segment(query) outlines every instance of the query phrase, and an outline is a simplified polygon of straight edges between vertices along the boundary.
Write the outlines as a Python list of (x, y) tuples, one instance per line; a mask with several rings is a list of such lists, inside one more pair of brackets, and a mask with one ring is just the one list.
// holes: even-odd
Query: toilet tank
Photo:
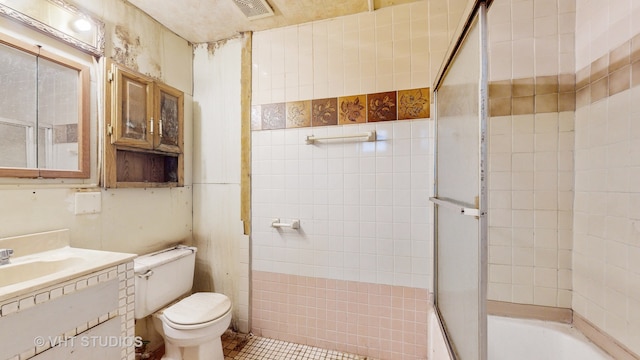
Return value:
[(134, 261), (135, 283), (135, 319), (144, 318), (191, 291), (193, 284), (196, 248), (180, 245), (137, 257)]

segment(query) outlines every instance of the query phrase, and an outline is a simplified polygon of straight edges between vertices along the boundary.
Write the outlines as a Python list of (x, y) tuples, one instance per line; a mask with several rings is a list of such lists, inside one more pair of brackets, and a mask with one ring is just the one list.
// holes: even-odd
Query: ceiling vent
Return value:
[(233, 1), (249, 20), (253, 20), (271, 16), (275, 15), (269, 4), (264, 0), (233, 0)]

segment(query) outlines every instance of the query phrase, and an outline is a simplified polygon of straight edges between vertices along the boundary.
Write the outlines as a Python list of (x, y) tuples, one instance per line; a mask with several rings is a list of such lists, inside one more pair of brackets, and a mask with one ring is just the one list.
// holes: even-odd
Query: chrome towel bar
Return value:
[(376, 131), (367, 131), (369, 132), (358, 134), (354, 134), (342, 135), (322, 137), (317, 137), (312, 135), (306, 136), (306, 144), (313, 144), (317, 141), (322, 140), (345, 139), (358, 138), (365, 138), (364, 140), (369, 142), (376, 141)]

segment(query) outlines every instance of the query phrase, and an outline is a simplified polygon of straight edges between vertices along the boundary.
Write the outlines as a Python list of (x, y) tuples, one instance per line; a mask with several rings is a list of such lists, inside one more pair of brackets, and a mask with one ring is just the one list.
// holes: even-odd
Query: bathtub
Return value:
[(581, 333), (571, 325), (547, 321), (509, 318), (496, 316), (488, 316), (488, 359), (493, 360), (602, 360), (614, 359), (591, 342)]
[[(610, 360), (614, 359), (592, 343), (583, 335), (571, 325), (554, 322), (493, 316), (488, 316), (488, 360)], [(441, 332), (435, 312), (431, 311), (429, 315), (429, 360), (450, 360), (446, 344)]]

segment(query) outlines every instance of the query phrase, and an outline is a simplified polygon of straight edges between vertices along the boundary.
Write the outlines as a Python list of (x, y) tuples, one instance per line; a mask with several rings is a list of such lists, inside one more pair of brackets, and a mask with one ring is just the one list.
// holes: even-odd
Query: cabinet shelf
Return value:
[(132, 71), (117, 64), (111, 64), (108, 72), (106, 117), (105, 136), (105, 156), (104, 187), (109, 188), (134, 187), (168, 187), (183, 186), (184, 180), (183, 150), (184, 142), (183, 136), (184, 96), (183, 92), (144, 75)]

